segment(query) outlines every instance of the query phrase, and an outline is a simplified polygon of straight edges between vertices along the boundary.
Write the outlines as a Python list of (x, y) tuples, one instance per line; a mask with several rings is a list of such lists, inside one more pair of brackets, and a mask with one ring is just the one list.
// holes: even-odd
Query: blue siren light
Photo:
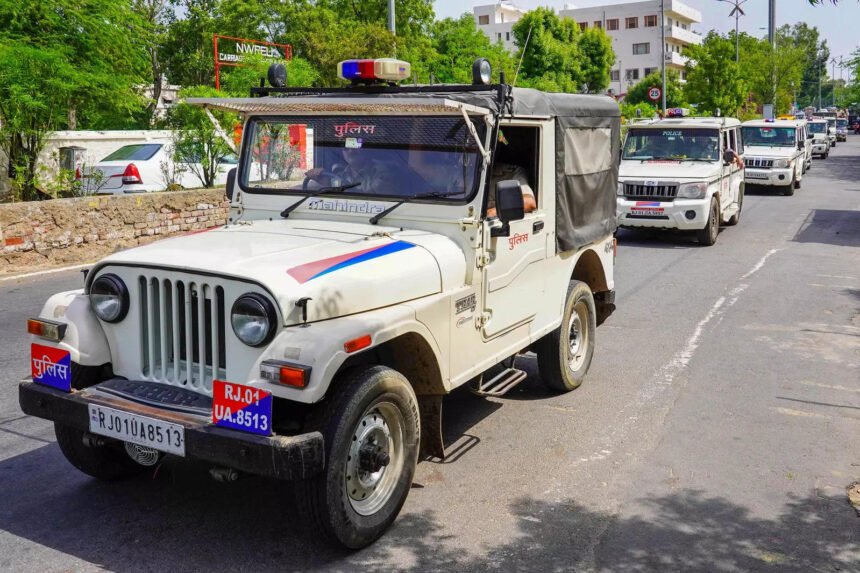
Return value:
[(411, 65), (407, 62), (389, 58), (380, 59), (358, 59), (342, 61), (338, 65), (338, 76), (342, 79), (356, 83), (361, 82), (399, 82), (411, 76)]

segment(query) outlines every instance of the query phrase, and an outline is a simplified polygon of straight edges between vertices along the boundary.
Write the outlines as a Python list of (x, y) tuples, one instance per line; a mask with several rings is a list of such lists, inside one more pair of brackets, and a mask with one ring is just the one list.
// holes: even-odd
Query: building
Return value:
[[(610, 88), (614, 94), (625, 94), (628, 88), (652, 72), (661, 69), (661, 49), (660, 0), (638, 0), (579, 9), (570, 4), (558, 11), (559, 16), (572, 19), (584, 30), (590, 27), (599, 27), (604, 29), (612, 39), (617, 61), (611, 72)], [(677, 0), (661, 0), (664, 4), (666, 67), (678, 70), (684, 81), (687, 59), (684, 52), (689, 45), (702, 43), (702, 35), (692, 30), (693, 25), (701, 23), (702, 17), (700, 12)], [(510, 32), (513, 24), (525, 11), (514, 6), (507, 1), (489, 5), (476, 6), (474, 10), (476, 26), (494, 41), (500, 40), (511, 49), (516, 49)]]
[(500, 41), (511, 51), (516, 49), (512, 31), (512, 25), (528, 11), (515, 6), (510, 1), (502, 1), (494, 4), (475, 6), (473, 10), (476, 27), (483, 32), (494, 42)]

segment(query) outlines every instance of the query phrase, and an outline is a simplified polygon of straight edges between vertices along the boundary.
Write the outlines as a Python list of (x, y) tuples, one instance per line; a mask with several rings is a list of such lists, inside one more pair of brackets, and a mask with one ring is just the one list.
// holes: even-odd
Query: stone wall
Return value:
[(0, 204), (0, 275), (38, 270), (59, 266), (91, 262), (116, 251), (148, 243), (165, 237), (178, 235), (225, 224), (229, 214), (229, 205), (222, 189), (212, 189), (130, 195), (112, 195), (9, 204)]

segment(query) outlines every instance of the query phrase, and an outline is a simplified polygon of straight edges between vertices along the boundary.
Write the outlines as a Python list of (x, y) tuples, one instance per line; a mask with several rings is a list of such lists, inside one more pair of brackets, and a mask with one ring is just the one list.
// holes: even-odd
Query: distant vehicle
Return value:
[(793, 195), (795, 189), (800, 188), (802, 179), (808, 165), (808, 159), (807, 144), (807, 122), (795, 120), (774, 121), (768, 120), (745, 121), (742, 128), (744, 142), (747, 151), (745, 177), (746, 183), (778, 187), (784, 195)]
[(617, 212), (619, 226), (687, 230), (696, 231), (699, 242), (708, 246), (715, 244), (720, 225), (735, 225), (739, 221), (744, 195), (744, 179), (742, 163), (734, 159), (744, 153), (739, 120), (731, 118), (685, 117), (665, 119), (631, 127), (627, 132), (619, 169)]
[(847, 141), (847, 135), (849, 127), (849, 123), (848, 119), (844, 118), (836, 118), (836, 133), (837, 141), (841, 141), (843, 142)]
[(825, 159), (829, 158), (830, 144), (827, 132), (827, 121), (824, 119), (814, 119), (808, 122), (809, 132), (813, 136), (812, 145), (812, 155)]
[[(194, 171), (200, 172), (201, 167), (200, 163), (175, 162), (169, 151), (168, 145), (161, 143), (143, 143), (123, 146), (107, 156), (90, 169), (76, 172), (78, 179), (82, 181), (82, 185), (93, 194), (111, 194), (142, 193), (163, 191), (174, 185), (183, 188), (203, 187), (203, 183)], [(220, 164), (215, 179), (215, 185), (225, 185), (228, 170), (237, 164), (236, 156), (229, 156)], [(173, 181), (166, 180), (163, 165), (174, 174)]]

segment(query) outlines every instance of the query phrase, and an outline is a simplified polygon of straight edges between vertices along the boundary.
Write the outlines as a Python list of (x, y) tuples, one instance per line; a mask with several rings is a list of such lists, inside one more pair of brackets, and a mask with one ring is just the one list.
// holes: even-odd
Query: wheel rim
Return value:
[(580, 369), (585, 361), (589, 340), (589, 332), (587, 327), (588, 321), (588, 312), (586, 304), (582, 301), (578, 301), (574, 306), (569, 325), (568, 332), (568, 362), (571, 370), (576, 371)]
[(719, 223), (718, 221), (719, 215), (718, 210), (715, 205), (712, 209), (710, 227), (710, 234), (712, 239), (716, 238)]
[(351, 507), (360, 515), (371, 515), (379, 511), (391, 498), (397, 486), (404, 462), (404, 431), (405, 421), (398, 407), (389, 402), (381, 402), (371, 406), (362, 417), (354, 429), (345, 464), (344, 484)]

